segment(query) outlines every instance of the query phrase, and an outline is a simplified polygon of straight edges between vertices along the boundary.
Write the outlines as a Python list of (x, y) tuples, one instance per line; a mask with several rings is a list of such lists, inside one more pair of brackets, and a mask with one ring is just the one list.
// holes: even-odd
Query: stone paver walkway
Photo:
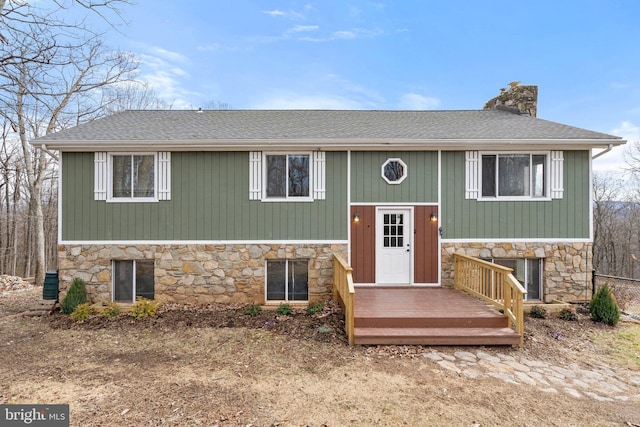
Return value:
[(614, 371), (605, 366), (594, 366), (588, 370), (573, 363), (563, 366), (556, 366), (544, 361), (531, 360), (523, 357), (516, 357), (500, 353), (491, 354), (481, 350), (473, 351), (457, 351), (452, 354), (436, 350), (432, 350), (422, 355), (436, 363), (442, 368), (472, 379), (493, 377), (510, 384), (525, 384), (538, 387), (542, 392), (551, 393), (565, 393), (575, 398), (594, 399), (600, 401), (640, 401), (640, 373), (627, 370), (620, 370)]

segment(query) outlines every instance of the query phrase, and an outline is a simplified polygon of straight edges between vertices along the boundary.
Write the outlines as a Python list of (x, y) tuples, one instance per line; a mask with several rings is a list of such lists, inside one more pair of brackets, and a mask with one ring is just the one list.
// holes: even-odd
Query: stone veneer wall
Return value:
[(265, 259), (309, 259), (309, 301), (326, 299), (332, 294), (333, 278), (333, 253), (347, 254), (347, 244), (234, 244), (224, 245), (204, 244), (182, 245), (134, 245), (100, 244), (96, 245), (60, 245), (58, 249), (58, 264), (62, 299), (73, 278), (77, 277), (86, 281), (89, 300), (93, 302), (107, 302), (112, 300), (112, 260), (155, 260), (155, 300), (162, 302), (171, 302), (205, 304), (210, 303), (265, 303)]
[(441, 252), (442, 258), (442, 282), (444, 286), (453, 286), (454, 265), (453, 260), (454, 253), (481, 258), (544, 258), (543, 267), (543, 295), (544, 301), (561, 300), (567, 302), (582, 302), (587, 301), (591, 298), (592, 262), (592, 243), (577, 242), (571, 243), (537, 243), (533, 242), (513, 243), (487, 243), (443, 243)]

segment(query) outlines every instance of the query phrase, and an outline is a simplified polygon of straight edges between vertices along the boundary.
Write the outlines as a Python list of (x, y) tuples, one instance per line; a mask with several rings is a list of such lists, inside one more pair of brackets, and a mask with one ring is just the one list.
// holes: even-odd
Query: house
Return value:
[(341, 253), (352, 267), (356, 285), (451, 286), (455, 252), (509, 266), (527, 291), (526, 299), (537, 301), (584, 301), (590, 297), (593, 231), (591, 184), (592, 158), (599, 152), (626, 142), (617, 137), (536, 118), (537, 86), (514, 86), (489, 102), (484, 110), (464, 111), (219, 111), (126, 111), (34, 140), (33, 144), (60, 151), (59, 274), (63, 291), (75, 276), (86, 280), (92, 301), (133, 301), (137, 295), (162, 301), (201, 303), (256, 303), (305, 302), (330, 297), (333, 284), (333, 253)]

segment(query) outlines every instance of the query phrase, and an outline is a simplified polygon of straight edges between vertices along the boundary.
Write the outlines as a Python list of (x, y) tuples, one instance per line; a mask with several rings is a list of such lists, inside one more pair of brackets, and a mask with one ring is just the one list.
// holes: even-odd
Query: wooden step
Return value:
[(519, 343), (520, 335), (509, 328), (459, 328), (455, 327), (441, 328), (363, 328), (355, 327), (355, 344), (398, 345), (515, 345)]
[(508, 318), (502, 315), (497, 314), (494, 316), (476, 316), (470, 317), (463, 314), (459, 314), (455, 316), (443, 317), (411, 316), (406, 315), (386, 316), (383, 313), (377, 316), (373, 315), (362, 317), (356, 316), (354, 320), (355, 327), (370, 328), (505, 328), (509, 326)]

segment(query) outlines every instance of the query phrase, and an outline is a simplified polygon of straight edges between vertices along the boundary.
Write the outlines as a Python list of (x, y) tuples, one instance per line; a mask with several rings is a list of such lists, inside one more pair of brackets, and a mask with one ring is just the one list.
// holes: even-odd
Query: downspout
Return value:
[(596, 155), (592, 156), (592, 160), (593, 160), (607, 153), (613, 149), (613, 144), (609, 144), (608, 147), (601, 152), (597, 153)]

